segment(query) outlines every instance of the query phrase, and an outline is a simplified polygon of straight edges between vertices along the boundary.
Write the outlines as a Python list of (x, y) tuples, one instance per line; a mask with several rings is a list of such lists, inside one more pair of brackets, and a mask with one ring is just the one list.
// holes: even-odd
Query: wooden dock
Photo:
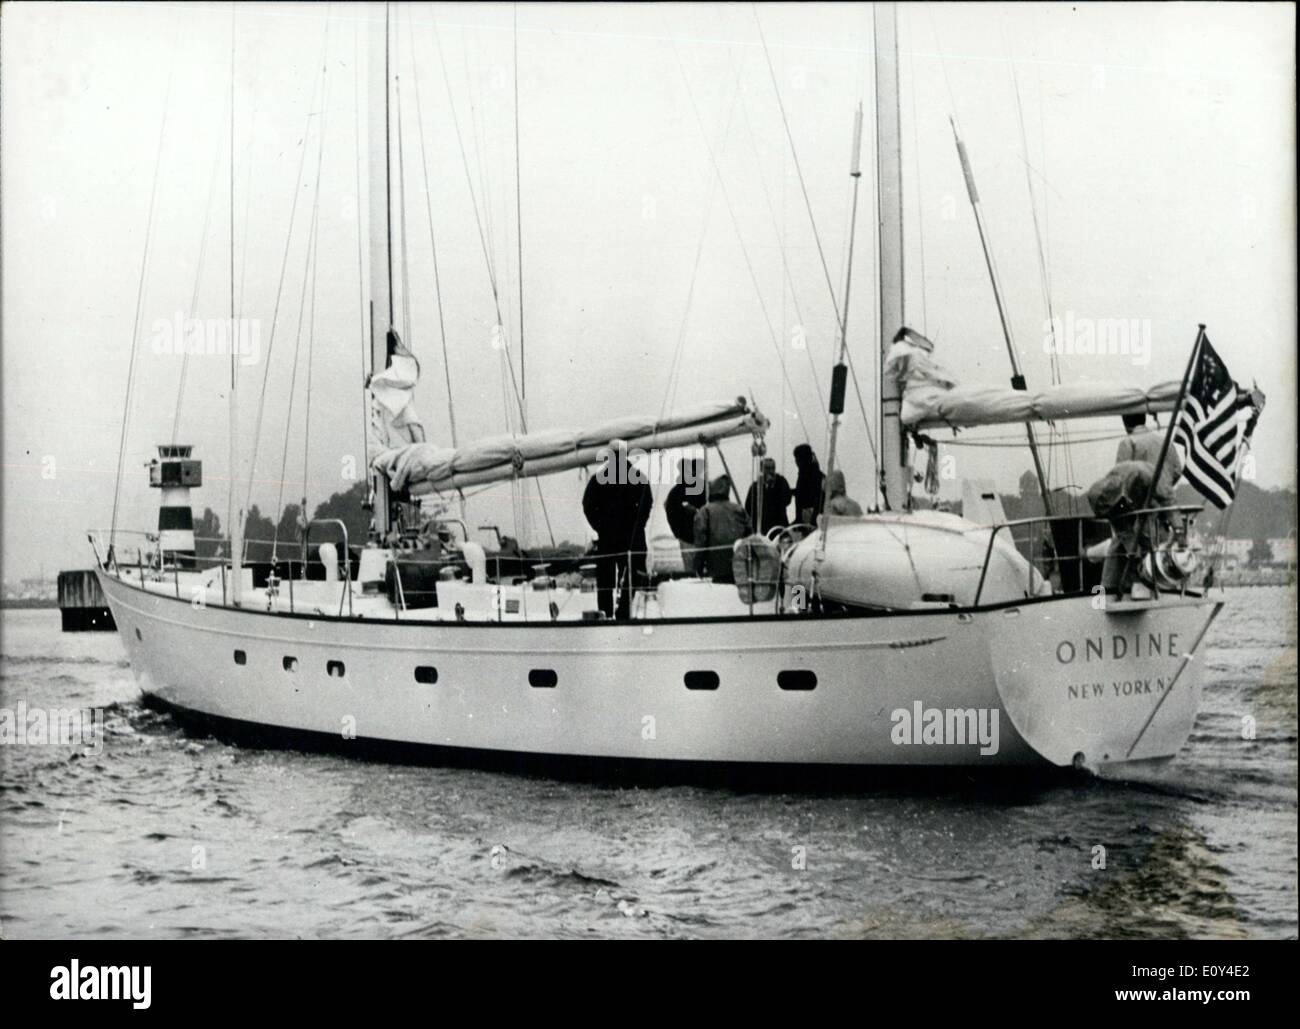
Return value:
[(57, 587), (58, 601), (62, 616), (62, 630), (66, 632), (107, 631), (116, 631), (115, 623), (93, 570), (74, 570), (59, 572)]

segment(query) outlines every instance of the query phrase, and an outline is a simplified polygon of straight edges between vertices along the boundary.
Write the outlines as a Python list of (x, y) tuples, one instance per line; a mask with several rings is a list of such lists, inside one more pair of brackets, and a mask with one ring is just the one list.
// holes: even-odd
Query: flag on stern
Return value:
[(1176, 414), (1172, 440), (1183, 458), (1185, 479), (1204, 497), (1221, 509), (1227, 507), (1234, 498), (1239, 461), (1248, 444), (1264, 405), (1264, 394), (1258, 389), (1247, 390), (1235, 383), (1204, 333), (1199, 339), (1192, 375), (1182, 405)]

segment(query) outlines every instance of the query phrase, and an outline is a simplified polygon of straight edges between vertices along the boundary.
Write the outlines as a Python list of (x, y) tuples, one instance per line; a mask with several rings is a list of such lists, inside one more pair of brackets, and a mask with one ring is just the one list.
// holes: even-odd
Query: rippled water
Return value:
[[(72, 745), (0, 747), (0, 927), (6, 937), (142, 936), (774, 936), (1295, 937), (1297, 930), (1297, 679), (1293, 593), (1286, 588), (1238, 589), (1209, 637), (1207, 694), (1193, 736), (1178, 760), (1144, 783), (1057, 778), (1033, 771), (1013, 782), (964, 779), (807, 793), (742, 792), (716, 787), (620, 788), (462, 770), (388, 766), (326, 756), (251, 750), (185, 736), (166, 718), (144, 709), (115, 635), (61, 635), (57, 611), (4, 611), (0, 644), (0, 702), (48, 707), (107, 706), (107, 741), (99, 754)], [(1243, 717), (1255, 718), (1256, 739), (1242, 739)], [(1097, 846), (1105, 847), (1106, 868), (1093, 868)]]

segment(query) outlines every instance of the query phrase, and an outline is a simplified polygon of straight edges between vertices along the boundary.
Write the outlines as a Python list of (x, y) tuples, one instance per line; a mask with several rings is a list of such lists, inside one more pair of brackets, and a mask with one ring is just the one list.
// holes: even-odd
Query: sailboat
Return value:
[[(626, 416), (574, 429), (514, 434), (441, 448), (412, 430), (413, 361), (394, 331), (389, 198), (387, 31), (379, 18), (369, 54), (371, 110), (370, 416), (386, 437), (370, 461), (374, 524), (367, 540), (320, 547), (324, 576), (275, 575), (256, 585), (236, 537), (228, 560), (196, 568), (191, 537), (173, 538), (158, 561), (131, 565), (95, 539), (98, 578), (145, 698), (191, 722), (273, 743), (423, 755), (434, 761), (541, 759), (698, 766), (1053, 766), (1097, 769), (1174, 758), (1189, 737), (1202, 694), (1204, 641), (1223, 599), (1196, 585), (1186, 562), (1193, 507), (1152, 509), (1167, 528), (1143, 567), (1181, 569), (1181, 578), (1155, 575), (1143, 598), (1109, 599), (1077, 575), (1054, 581), (1018, 543), (1027, 536), (1082, 537), (1087, 518), (1064, 514), (1008, 524), (920, 508), (911, 502), (913, 433), (925, 430), (1175, 410), (1182, 395), (1178, 382), (1138, 387), (967, 388), (931, 377), (924, 344), (903, 322), (903, 197), (896, 11), (884, 4), (876, 9), (875, 119), (879, 233), (880, 501), (876, 510), (737, 544), (737, 562), (764, 570), (731, 585), (682, 574), (623, 578), (632, 596), (627, 617), (604, 616), (591, 569), (580, 557), (568, 569), (503, 562), (446, 519), (435, 580), (418, 601), (406, 595), (413, 526), (405, 513), (419, 497), (589, 468), (621, 443), (648, 452), (749, 437), (761, 448), (770, 423), (752, 400), (740, 398), (659, 417)], [(160, 455), (160, 479), (181, 487), (189, 451)], [(836, 416), (843, 408), (842, 358), (831, 403)]]

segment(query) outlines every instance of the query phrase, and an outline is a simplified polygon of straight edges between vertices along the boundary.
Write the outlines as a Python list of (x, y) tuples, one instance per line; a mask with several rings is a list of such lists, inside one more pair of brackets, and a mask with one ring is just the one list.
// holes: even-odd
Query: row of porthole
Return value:
[[(816, 688), (817, 682), (816, 674), (810, 670), (783, 670), (776, 675), (779, 688), (789, 691), (808, 691)], [(684, 684), (689, 691), (713, 691), (719, 688), (721, 680), (717, 672), (706, 670), (687, 671), (684, 676)], [(558, 674), (552, 669), (531, 669), (528, 676), (530, 686), (534, 688), (555, 688), (558, 684)], [(416, 683), (428, 685), (436, 684), (438, 680), (437, 668), (430, 666), (416, 666), (414, 673)], [(342, 661), (331, 660), (325, 665), (328, 676), (342, 678), (345, 674), (345, 667)], [(296, 672), (298, 668), (298, 658), (286, 655), (282, 660), (282, 668), (288, 672)], [(247, 654), (241, 650), (234, 650), (234, 660), (237, 665), (246, 665)]]

